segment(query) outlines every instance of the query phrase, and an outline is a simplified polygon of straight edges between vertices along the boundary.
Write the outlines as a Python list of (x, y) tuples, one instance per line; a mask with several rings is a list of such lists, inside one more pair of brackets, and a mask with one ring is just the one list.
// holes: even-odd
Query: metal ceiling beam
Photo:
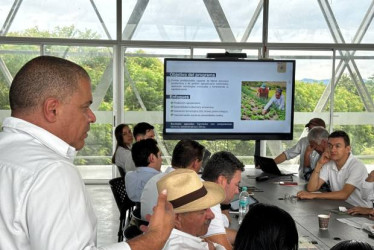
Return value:
[(128, 21), (124, 29), (123, 35), (123, 39), (126, 40), (131, 40), (140, 21), (143, 16), (145, 10), (149, 2), (149, 0), (138, 0)]
[(108, 30), (105, 24), (105, 23), (102, 18), (100, 13), (97, 8), (96, 3), (95, 5), (94, 0), (90, 0), (92, 6), (101, 24), (108, 39), (112, 40), (112, 39)]
[[(11, 25), (17, 13), (22, 2), (22, 0), (15, 0), (8, 14), (7, 18), (6, 18), (0, 31), (0, 36), (5, 36), (8, 32)], [(7, 81), (9, 88), (13, 79), (12, 75), (10, 74), (9, 70), (6, 65), (2, 58), (0, 58), (0, 70), (3, 74), (6, 81), (6, 83)]]
[(249, 23), (242, 37), (241, 42), (246, 42), (248, 39), (254, 27), (255, 23), (256, 23), (263, 8), (263, 4), (264, 4), (263, 0), (260, 0)]
[(5, 36), (8, 32), (11, 25), (19, 9), (22, 2), (22, 0), (15, 0), (11, 8), (5, 21), (4, 22), (2, 29), (0, 31), (0, 36)]
[(218, 0), (204, 0), (204, 3), (206, 7), (212, 21), (221, 41), (226, 42), (236, 42), (236, 40), (228, 21), (222, 8)]
[(2, 58), (0, 58), (0, 69), (3, 73), (5, 79), (8, 85), (9, 88), (11, 84), (11, 83), (13, 79), (13, 78), (6, 65)]

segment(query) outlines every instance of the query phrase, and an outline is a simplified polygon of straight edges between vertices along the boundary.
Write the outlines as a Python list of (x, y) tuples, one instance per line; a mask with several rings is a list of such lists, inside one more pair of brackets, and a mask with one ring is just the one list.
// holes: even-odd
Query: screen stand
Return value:
[(254, 155), (256, 155), (260, 156), (260, 149), (261, 141), (260, 140), (256, 140), (255, 143), (255, 151)]

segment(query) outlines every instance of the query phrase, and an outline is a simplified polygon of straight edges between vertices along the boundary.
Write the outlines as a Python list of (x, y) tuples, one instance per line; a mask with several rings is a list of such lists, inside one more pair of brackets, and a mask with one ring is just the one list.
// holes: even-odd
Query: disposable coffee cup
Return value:
[(319, 227), (319, 229), (323, 230), (327, 230), (328, 229), (329, 219), (330, 219), (330, 215), (323, 214), (319, 214), (321, 215), (318, 215)]

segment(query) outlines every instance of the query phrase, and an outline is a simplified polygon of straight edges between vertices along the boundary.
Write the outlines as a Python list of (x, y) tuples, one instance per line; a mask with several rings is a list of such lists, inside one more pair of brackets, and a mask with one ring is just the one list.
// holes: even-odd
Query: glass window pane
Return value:
[(282, 0), (274, 0), (269, 3), (269, 31), (268, 38), (269, 42), (282, 42), (303, 43), (322, 42), (326, 43), (333, 42), (327, 26), (318, 4), (317, 1), (312, 0), (300, 1), (288, 1), (286, 5)]
[[(348, 63), (341, 66), (342, 70), (341, 77), (337, 76), (337, 83), (334, 94), (334, 118), (333, 123), (334, 125), (333, 130), (343, 130), (349, 134), (351, 141), (351, 145), (353, 154), (361, 159), (367, 164), (373, 164), (374, 160), (372, 156), (374, 151), (373, 129), (374, 119), (373, 110), (374, 112), (373, 97), (374, 93), (373, 88), (374, 84), (373, 77), (373, 71), (371, 66), (373, 63), (373, 52), (361, 51), (354, 52), (352, 51), (341, 51), (342, 57), (336, 61), (338, 72), (340, 59)], [(348, 58), (348, 52), (352, 56)]]
[[(371, 1), (368, 0), (360, 1), (360, 4), (352, 4), (350, 0), (338, 1), (316, 1), (312, 0), (296, 1), (288, 1), (286, 5), (282, 0), (274, 0), (269, 2), (269, 33), (268, 38), (269, 42), (302, 43), (351, 43), (370, 5)], [(372, 38), (372, 28), (370, 31)]]
[[(112, 0), (99, 0), (95, 1), (73, 0), (60, 1), (54, 0), (47, 0), (45, 1), (21, 1), (19, 8), (10, 24), (8, 33), (2, 35), (21, 37), (38, 37), (84, 39), (110, 39), (116, 38), (115, 34), (116, 30), (115, 19), (116, 13), (115, 8), (116, 1)], [(8, 15), (9, 10), (4, 15)], [(3, 25), (3, 21), (0, 24)]]
[[(359, 28), (365, 17), (366, 12), (369, 10), (372, 12), (369, 8), (372, 8), (372, 1), (368, 0), (364, 0), (360, 1), (360, 4), (352, 4), (352, 2), (348, 0), (341, 1), (337, 1), (329, 2), (333, 13), (345, 43), (355, 43), (355, 36)], [(373, 42), (373, 40), (370, 41)]]
[[(167, 41), (190, 41), (237, 42), (254, 41), (259, 42), (262, 36), (262, 9), (256, 10), (258, 5), (262, 6), (262, 1), (256, 1), (244, 2), (239, 0), (233, 1), (216, 1), (212, 3), (209, 1), (170, 1), (166, 0), (146, 1), (132, 1), (128, 0), (123, 2), (123, 27), (124, 29), (123, 40), (144, 40)], [(251, 23), (252, 16), (254, 19)]]

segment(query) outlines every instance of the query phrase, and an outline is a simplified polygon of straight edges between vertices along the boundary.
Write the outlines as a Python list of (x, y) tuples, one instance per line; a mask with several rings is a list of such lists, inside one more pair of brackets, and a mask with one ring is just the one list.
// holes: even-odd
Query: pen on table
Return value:
[(283, 181), (279, 182), (279, 185), (289, 185), (293, 186), (294, 185), (298, 185), (298, 183), (296, 182), (281, 182)]

